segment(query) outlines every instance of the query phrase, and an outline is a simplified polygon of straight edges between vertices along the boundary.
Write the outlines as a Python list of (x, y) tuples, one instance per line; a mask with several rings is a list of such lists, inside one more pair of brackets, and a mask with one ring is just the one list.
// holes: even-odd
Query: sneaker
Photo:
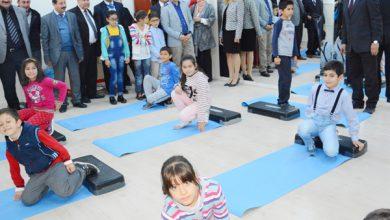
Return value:
[(312, 147), (309, 147), (308, 150), (310, 156), (313, 157), (315, 156), (315, 153), (316, 149), (313, 145)]
[(370, 114), (373, 114), (375, 112), (375, 108), (369, 107), (367, 107), (362, 111)]
[(279, 105), (281, 109), (287, 109), (292, 106), (287, 102), (288, 103), (283, 103), (279, 104), (278, 102), (278, 106)]
[(117, 101), (114, 96), (111, 96), (109, 99), (110, 104), (115, 105), (117, 104)]
[(270, 68), (272, 67), (267, 67), (267, 73), (273, 73), (274, 71)]
[(270, 74), (268, 72), (264, 71), (259, 73), (261, 74), (260, 75), (264, 77), (270, 77)]
[(173, 127), (175, 128), (173, 129), (177, 130), (181, 129), (187, 126), (191, 123), (191, 121), (189, 122), (181, 122)]
[(117, 101), (121, 103), (125, 103), (128, 101), (122, 96), (124, 95), (118, 95)]
[(145, 110), (149, 109), (153, 107), (153, 104), (149, 103), (146, 103), (143, 107), (142, 109)]
[(74, 164), (76, 167), (84, 171), (87, 177), (90, 176), (95, 175), (99, 173), (100, 173), (100, 169), (95, 165), (90, 163), (75, 161)]

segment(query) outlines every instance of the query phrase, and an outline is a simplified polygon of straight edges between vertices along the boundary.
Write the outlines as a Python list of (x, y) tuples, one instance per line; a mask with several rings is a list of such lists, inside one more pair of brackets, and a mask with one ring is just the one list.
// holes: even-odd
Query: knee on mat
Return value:
[(298, 134), (301, 138), (310, 137), (311, 134), (310, 133), (308, 126), (304, 125), (306, 124), (301, 123), (298, 128)]
[(337, 147), (331, 146), (332, 147), (326, 146), (324, 146), (324, 153), (329, 157), (336, 157), (338, 155), (339, 151), (338, 145)]
[(27, 206), (31, 206), (34, 205), (39, 202), (40, 199), (34, 198), (29, 198), (28, 196), (24, 196), (24, 194), (22, 194), (21, 203), (22, 201), (23, 205)]

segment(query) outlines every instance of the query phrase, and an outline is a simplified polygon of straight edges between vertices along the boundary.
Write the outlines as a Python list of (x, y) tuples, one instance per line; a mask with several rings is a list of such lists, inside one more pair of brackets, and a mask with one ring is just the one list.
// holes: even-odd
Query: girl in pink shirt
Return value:
[[(21, 120), (40, 127), (41, 130), (46, 130), (51, 134), (51, 123), (54, 116), (54, 112), (60, 108), (66, 97), (67, 91), (67, 87), (64, 82), (58, 81), (45, 76), (37, 60), (29, 58), (22, 63), (22, 72), (20, 81), (24, 91), (26, 99), (27, 108), (17, 111)], [(54, 89), (58, 90), (59, 93), (57, 101), (55, 98)]]

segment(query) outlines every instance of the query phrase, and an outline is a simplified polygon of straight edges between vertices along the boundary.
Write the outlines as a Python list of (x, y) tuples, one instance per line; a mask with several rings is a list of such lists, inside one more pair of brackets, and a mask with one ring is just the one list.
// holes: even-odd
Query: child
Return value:
[(145, 98), (145, 96), (143, 93), (143, 80), (145, 76), (150, 74), (150, 57), (151, 59), (150, 50), (150, 46), (152, 43), (151, 34), (149, 30), (149, 26), (146, 23), (147, 18), (147, 14), (144, 10), (140, 10), (135, 13), (135, 18), (137, 22), (133, 24), (129, 27), (130, 31), (130, 35), (132, 39), (132, 59), (134, 60), (135, 68), (135, 82), (136, 80), (135, 90), (137, 94), (136, 97), (139, 101)]
[(307, 112), (306, 110), (307, 119), (301, 123), (298, 129), (298, 134), (303, 140), (312, 157), (315, 152), (315, 148), (312, 137), (319, 136), (323, 144), (323, 148), (326, 155), (330, 157), (334, 157), (338, 154), (339, 148), (339, 143), (336, 128), (336, 124), (340, 119), (341, 115), (345, 115), (349, 122), (349, 130), (353, 145), (360, 149), (365, 145), (358, 140), (359, 120), (356, 113), (353, 109), (351, 96), (339, 85), (343, 79), (344, 68), (342, 63), (338, 61), (331, 61), (325, 64), (323, 78), (324, 84), (316, 85), (312, 88), (311, 96), (309, 96)]
[[(127, 65), (130, 61), (130, 54), (129, 47), (127, 43), (127, 38), (125, 34), (124, 28), (118, 24), (118, 16), (116, 11), (108, 11), (106, 17), (108, 24), (104, 27), (100, 29), (101, 33), (101, 47), (102, 55), (101, 59), (105, 62), (105, 65), (109, 68), (110, 72), (109, 93), (109, 100), (112, 105), (116, 105), (117, 101), (122, 103), (126, 103), (127, 101), (123, 96), (123, 91), (124, 87), (123, 82), (123, 73), (125, 66), (125, 62)], [(117, 87), (118, 96), (118, 100), (115, 99), (115, 93), (116, 95), (115, 87)]]
[(182, 156), (173, 156), (164, 162), (161, 171), (163, 193), (166, 195), (162, 212), (162, 219), (167, 220), (181, 220), (204, 219), (220, 219), (229, 220), (229, 213), (226, 204), (226, 200), (221, 187), (218, 183), (210, 179), (198, 178), (192, 166), (188, 160)]
[(180, 74), (176, 65), (176, 64), (169, 60), (172, 58), (172, 50), (168, 47), (163, 47), (160, 51), (160, 59), (162, 63), (160, 71), (161, 79), (159, 80), (154, 77), (149, 75), (145, 76), (144, 83), (144, 89), (146, 97), (147, 102), (143, 109), (150, 109), (154, 104), (162, 102), (168, 100), (176, 84), (179, 83), (180, 78)]
[(149, 22), (151, 26), (150, 29), (152, 39), (152, 43), (150, 47), (151, 57), (151, 73), (153, 77), (158, 78), (159, 78), (159, 70), (161, 61), (160, 60), (160, 50), (161, 48), (166, 46), (164, 33), (163, 32), (160, 28), (158, 28), (160, 21), (160, 20), (159, 16), (157, 12), (152, 11), (149, 15)]
[(198, 128), (201, 132), (204, 131), (209, 118), (210, 100), (210, 89), (207, 76), (203, 73), (198, 71), (197, 68), (196, 62), (194, 57), (190, 55), (187, 55), (182, 58), (181, 65), (181, 69), (182, 73), (180, 85), (177, 85), (171, 95), (173, 101), (175, 105), (180, 112), (179, 118), (181, 122), (175, 126), (175, 129), (180, 129), (186, 127), (193, 120), (197, 117), (198, 123)]
[[(50, 188), (55, 194), (61, 197), (69, 197), (76, 193), (87, 176), (96, 174), (100, 172), (98, 168), (93, 164), (77, 162), (73, 163), (68, 152), (64, 147), (44, 131), (35, 126), (25, 123), (20, 120), (16, 111), (11, 108), (0, 109), (0, 134), (5, 135), (6, 143), (6, 157), (9, 163), (11, 177), (16, 187), (15, 191), (14, 200), (21, 200), (24, 205), (29, 206), (33, 205), (40, 201)], [(26, 185), (20, 173), (20, 163), (24, 166), (26, 172), (30, 177)]]
[(294, 60), (297, 62), (298, 50), (295, 38), (295, 28), (294, 24), (290, 20), (292, 16), (293, 12), (294, 3), (290, 0), (285, 0), (279, 2), (279, 8), (281, 11), (281, 18), (275, 23), (274, 28), (272, 42), (273, 56), (275, 57), (274, 61), (278, 71), (279, 76), (278, 85), (279, 92), (278, 103), (282, 108), (286, 108), (289, 106), (288, 101), (290, 97), (290, 90), (292, 77), (291, 70), (291, 58), (294, 57)]
[[(41, 130), (46, 130), (49, 134), (52, 133), (51, 124), (54, 116), (54, 112), (60, 108), (66, 97), (67, 93), (67, 87), (65, 83), (45, 76), (37, 60), (29, 58), (24, 60), (22, 64), (21, 84), (25, 93), (27, 108), (18, 111), (19, 116), (22, 121), (26, 121), (33, 125), (39, 126)], [(55, 98), (54, 90), (58, 90), (59, 93), (57, 101)]]

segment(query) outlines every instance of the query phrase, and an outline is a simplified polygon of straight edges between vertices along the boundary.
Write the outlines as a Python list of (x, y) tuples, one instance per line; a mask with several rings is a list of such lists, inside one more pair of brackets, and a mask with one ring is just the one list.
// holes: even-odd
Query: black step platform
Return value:
[[(361, 156), (367, 152), (367, 141), (363, 140), (358, 140), (363, 143), (364, 143), (364, 148), (360, 151), (353, 145), (350, 137), (348, 137), (340, 135), (339, 138), (339, 145), (340, 145), (339, 149), (339, 153), (345, 156), (351, 157), (352, 158), (356, 158)], [(318, 136), (314, 138), (313, 138), (315, 146), (318, 148), (322, 149), (323, 145), (322, 142)], [(297, 144), (304, 145), (303, 139), (297, 134), (295, 136), (295, 143)]]
[(59, 142), (64, 142), (66, 141), (66, 137), (62, 134), (54, 130), (54, 132), (50, 135)]
[(209, 120), (225, 125), (228, 125), (236, 123), (241, 121), (241, 115), (240, 113), (224, 109), (213, 106), (212, 105), (210, 109)]
[(120, 173), (107, 165), (95, 157), (91, 155), (87, 155), (79, 158), (74, 159), (74, 161), (86, 162), (91, 163), (95, 165), (100, 169), (100, 173), (96, 175), (85, 178), (84, 184), (88, 189), (90, 191), (95, 195), (99, 195), (107, 193), (123, 187), (125, 184), (124, 176)]
[(294, 107), (295, 106), (290, 106), (286, 108), (283, 108), (276, 104), (264, 102), (260, 101), (249, 105), (248, 108), (248, 112), (262, 115), (270, 117), (276, 118), (287, 121), (297, 118), (300, 116), (300, 111), (299, 109)]

